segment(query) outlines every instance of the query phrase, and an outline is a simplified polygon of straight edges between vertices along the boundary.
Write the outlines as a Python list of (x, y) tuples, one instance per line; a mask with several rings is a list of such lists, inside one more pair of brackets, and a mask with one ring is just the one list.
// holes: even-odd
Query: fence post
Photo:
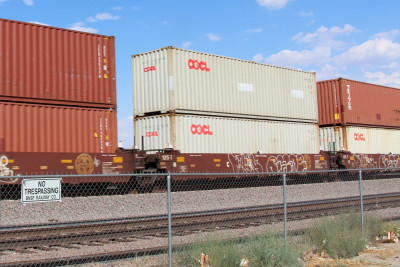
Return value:
[(283, 192), (284, 216), (284, 237), (285, 243), (286, 245), (287, 237), (287, 209), (286, 192), (286, 173), (284, 173), (283, 176)]
[(363, 170), (359, 169), (359, 184), (360, 198), (360, 202), (361, 218), (361, 224), (362, 232), (364, 232), (364, 223), (363, 206), (363, 199), (362, 182), (362, 171)]
[(167, 189), (168, 207), (168, 251), (169, 263), (169, 267), (172, 267), (172, 227), (171, 222), (172, 224), (171, 207), (171, 178), (170, 173), (168, 173), (167, 180)]

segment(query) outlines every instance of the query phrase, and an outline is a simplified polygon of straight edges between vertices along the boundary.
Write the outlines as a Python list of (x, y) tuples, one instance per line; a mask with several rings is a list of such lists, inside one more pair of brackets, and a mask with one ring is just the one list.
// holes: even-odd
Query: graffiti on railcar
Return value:
[(372, 155), (368, 154), (355, 154), (353, 155), (355, 163), (358, 168), (364, 168), (362, 169), (371, 168), (377, 168), (378, 166), (378, 164), (376, 160)]
[[(1, 156), (0, 157), (0, 177), (9, 176), (13, 176), (15, 175), (13, 170), (9, 168), (8, 163), (9, 165), (10, 161), (7, 156), (3, 155)], [(6, 184), (10, 184), (15, 183), (18, 181), (18, 178), (6, 178), (0, 180), (0, 183)], [(18, 167), (13, 167), (16, 168)]]
[(391, 154), (382, 155), (380, 156), (379, 161), (379, 167), (382, 168), (392, 168), (399, 167), (400, 165), (400, 156), (399, 154), (395, 154), (389, 153)]
[(8, 157), (3, 155), (3, 156), (0, 157), (0, 176), (13, 176), (14, 174), (13, 170), (12, 170), (9, 168), (7, 166), (9, 162)]
[(233, 172), (240, 173), (256, 173), (263, 172), (263, 168), (262, 166), (257, 159), (256, 159), (254, 154), (248, 153), (250, 154), (228, 154), (228, 158), (229, 162), (228, 166), (232, 166), (232, 168)]
[(289, 172), (306, 171), (311, 169), (311, 160), (309, 156), (310, 155), (292, 154), (282, 154), (280, 155), (274, 156), (270, 156), (267, 161), (267, 168), (268, 172)]

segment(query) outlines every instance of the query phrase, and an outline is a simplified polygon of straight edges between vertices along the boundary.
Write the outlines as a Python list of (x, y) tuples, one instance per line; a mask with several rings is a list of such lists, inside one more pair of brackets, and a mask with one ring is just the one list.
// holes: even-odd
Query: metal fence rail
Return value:
[[(84, 175), (56, 174), (0, 177), (0, 266), (32, 265), (43, 266), (121, 259), (140, 266), (152, 266), (154, 259), (159, 264), (178, 266), (182, 258), (182, 248), (195, 249), (191, 245), (217, 240), (240, 245), (247, 240), (272, 229), (282, 235), (288, 243), (291, 233), (301, 233), (324, 217), (350, 212), (360, 214), (359, 228), (364, 229), (366, 211), (386, 219), (395, 218), (398, 214), (400, 192), (400, 169), (349, 170), (309, 172), (251, 173), (168, 173), (102, 175), (98, 174)], [(150, 181), (158, 181), (148, 191), (136, 188), (135, 182), (148, 176)], [(81, 177), (90, 178), (95, 177), (97, 182), (79, 183)], [(160, 253), (165, 256), (149, 257), (136, 257)], [(21, 185), (11, 185), (7, 182), (19, 180)], [(201, 260), (200, 250), (196, 255), (196, 260)], [(70, 181), (69, 186), (62, 181)]]

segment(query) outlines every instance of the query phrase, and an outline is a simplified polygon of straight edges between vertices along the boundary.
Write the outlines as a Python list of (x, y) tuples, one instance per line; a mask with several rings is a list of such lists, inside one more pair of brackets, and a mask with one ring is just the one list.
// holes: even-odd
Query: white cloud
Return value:
[(306, 12), (302, 11), (298, 13), (303, 17), (310, 17), (314, 15), (314, 13), (312, 12)]
[(372, 37), (375, 39), (379, 39), (381, 38), (385, 39), (392, 40), (396, 37), (400, 35), (400, 30), (394, 30), (396, 29), (392, 30), (388, 32), (384, 32), (376, 34)]
[(85, 23), (81, 22), (76, 22), (78, 23), (74, 23), (69, 29), (80, 31), (92, 33), (97, 33), (98, 31), (97, 29), (88, 27), (84, 27)]
[(193, 46), (193, 43), (189, 41), (186, 41), (188, 42), (184, 42), (182, 45), (182, 48), (189, 48), (192, 44)]
[(270, 9), (280, 9), (286, 6), (289, 1), (293, 1), (291, 0), (257, 0), (260, 6), (264, 6)]
[(88, 18), (87, 19), (88, 22), (96, 22), (100, 20), (117, 20), (121, 18), (119, 16), (115, 16), (109, 13), (98, 13), (100, 14), (96, 14), (93, 18), (92, 16)]
[(118, 141), (122, 142), (123, 147), (128, 148), (132, 148), (133, 144), (133, 135), (134, 137), (133, 130), (133, 116), (130, 116), (126, 117), (118, 118)]
[(96, 20), (94, 17), (91, 17), (87, 18), (87, 21), (90, 22), (97, 22), (97, 18)]
[(27, 5), (34, 5), (34, 1), (32, 0), (23, 0), (24, 4)]
[(340, 66), (360, 64), (361, 65), (368, 65), (378, 67), (378, 65), (387, 65), (391, 62), (395, 62), (400, 60), (400, 44), (394, 43), (390, 40), (384, 39), (376, 39), (372, 40), (369, 40), (359, 45), (352, 47), (347, 51), (339, 55), (334, 58), (334, 62)]
[(29, 23), (37, 24), (40, 25), (49, 26), (49, 24), (47, 24), (35, 21), (30, 21)]
[(121, 18), (119, 16), (115, 16), (109, 13), (99, 13), (101, 14), (97, 14), (96, 17), (97, 19), (102, 20), (117, 20)]
[(320, 67), (320, 69), (316, 71), (316, 77), (318, 81), (322, 80), (326, 80), (333, 79), (340, 77), (345, 77), (346, 75), (342, 72), (344, 69), (345, 68), (340, 68), (334, 65), (328, 63)]
[(261, 54), (263, 53), (258, 53), (260, 54), (256, 54), (253, 58), (253, 61), (258, 62), (262, 62), (264, 59), (263, 55)]
[(207, 33), (206, 35), (209, 40), (213, 42), (216, 42), (221, 40), (221, 37), (215, 34)]
[(336, 26), (329, 28), (322, 26), (313, 33), (305, 33), (301, 32), (292, 37), (292, 40), (296, 41), (299, 43), (308, 43), (315, 46), (327, 46), (332, 48), (341, 49), (345, 46), (345, 42), (343, 41), (334, 40), (335, 37), (344, 35), (348, 35), (358, 30), (351, 25), (347, 24), (341, 28)]
[(115, 6), (117, 7), (113, 7), (113, 10), (120, 10), (124, 9), (120, 6)]
[(255, 33), (259, 33), (264, 31), (264, 29), (262, 28), (256, 28), (254, 29), (250, 29), (246, 30), (246, 32)]
[(396, 72), (394, 72), (390, 74), (389, 75), (382, 72), (374, 72), (376, 73), (366, 72), (364, 75), (368, 82), (384, 85), (389, 86), (400, 88), (400, 71)]
[(328, 47), (316, 47), (315, 49), (309, 50), (298, 51), (284, 50), (276, 54), (274, 54), (265, 59), (265, 62), (269, 64), (288, 67), (294, 68), (298, 66), (317, 66), (328, 63), (331, 58), (331, 49)]

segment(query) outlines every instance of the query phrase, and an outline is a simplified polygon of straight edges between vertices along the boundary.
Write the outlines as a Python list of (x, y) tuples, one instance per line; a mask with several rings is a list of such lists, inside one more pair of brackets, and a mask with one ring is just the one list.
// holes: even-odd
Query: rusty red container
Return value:
[(115, 153), (117, 146), (117, 119), (115, 110), (75, 107), (32, 104), (4, 102), (0, 102), (0, 138), (4, 152), (33, 152), (90, 153)]
[(97, 107), (115, 107), (116, 103), (115, 58), (115, 46), (114, 37), (88, 33), (4, 19), (0, 19), (0, 100), (7, 100), (25, 102), (66, 104)]
[(395, 88), (372, 84), (347, 79), (339, 78), (336, 79), (317, 82), (318, 103), (319, 115), (319, 124), (322, 126), (333, 126), (337, 125), (382, 127), (387, 128), (400, 128), (400, 90)]

